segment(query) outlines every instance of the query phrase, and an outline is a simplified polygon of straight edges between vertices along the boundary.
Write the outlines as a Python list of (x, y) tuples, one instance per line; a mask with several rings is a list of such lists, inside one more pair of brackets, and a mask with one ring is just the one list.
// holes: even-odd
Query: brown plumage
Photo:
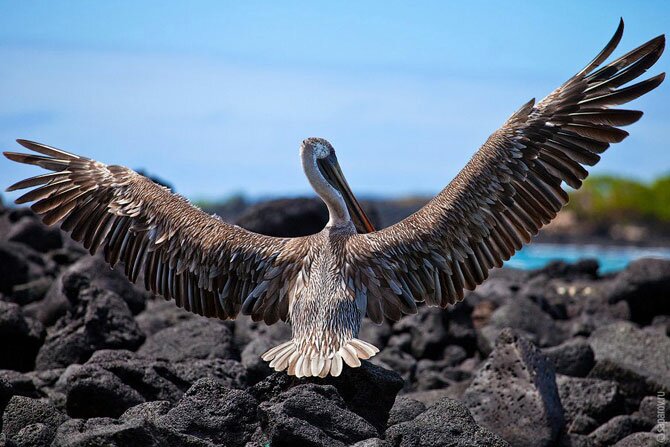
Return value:
[(665, 49), (662, 35), (597, 70), (618, 45), (624, 29), (622, 21), (613, 38), (592, 62), (539, 103), (528, 102), (515, 113), (487, 141), (449, 185), (417, 213), (388, 228), (375, 232), (344, 180), (331, 145), (325, 140), (312, 138), (304, 141), (300, 154), (309, 181), (328, 206), (331, 219), (320, 234), (299, 238), (276, 238), (252, 233), (204, 213), (183, 199), (124, 166), (110, 166), (34, 142), (18, 140), (21, 145), (39, 154), (4, 153), (9, 159), (54, 171), (16, 183), (7, 190), (34, 188), (15, 202), (35, 202), (32, 207), (48, 225), (61, 221), (61, 227), (93, 253), (101, 247), (109, 264), (123, 263), (126, 275), (134, 282), (142, 272), (146, 288), (193, 312), (210, 317), (235, 318), (240, 310), (271, 325), (280, 319), (293, 324), (293, 339), (268, 351), (263, 357), (276, 369), (300, 376), (339, 375), (344, 363), (354, 367), (377, 352), (375, 347), (356, 338), (364, 315), (378, 323), (385, 317), (396, 321), (404, 314), (416, 312), (416, 302), (443, 307), (463, 299), (464, 288), (471, 290), (487, 278), (489, 269), (499, 267), (549, 222), (569, 199), (561, 184), (579, 188), (587, 173), (584, 167), (596, 164), (610, 143), (622, 141), (628, 134), (619, 128), (639, 120), (642, 112), (609, 108), (634, 100), (661, 84), (664, 74), (624, 87), (654, 64)]

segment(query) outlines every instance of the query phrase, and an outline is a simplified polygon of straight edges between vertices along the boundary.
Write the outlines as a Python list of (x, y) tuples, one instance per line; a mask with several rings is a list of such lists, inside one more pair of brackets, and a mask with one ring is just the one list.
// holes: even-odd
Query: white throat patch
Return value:
[(316, 157), (316, 158), (321, 159), (325, 158), (329, 155), (330, 151), (326, 146), (321, 143), (316, 142), (318, 143), (314, 143), (313, 148), (314, 153)]

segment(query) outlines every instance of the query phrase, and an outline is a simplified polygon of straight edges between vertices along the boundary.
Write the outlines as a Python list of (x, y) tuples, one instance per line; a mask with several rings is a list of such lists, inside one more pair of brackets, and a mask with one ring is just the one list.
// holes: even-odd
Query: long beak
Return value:
[(351, 190), (341, 170), (336, 158), (327, 157), (327, 158), (318, 160), (319, 167), (326, 178), (342, 195), (347, 207), (353, 222), (359, 233), (370, 233), (376, 231), (369, 219)]

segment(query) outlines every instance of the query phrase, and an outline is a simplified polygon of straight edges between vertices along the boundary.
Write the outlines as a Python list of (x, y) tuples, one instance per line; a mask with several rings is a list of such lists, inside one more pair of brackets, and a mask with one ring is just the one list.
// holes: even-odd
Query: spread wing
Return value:
[(60, 222), (63, 230), (70, 232), (73, 239), (81, 242), (92, 254), (103, 247), (105, 259), (113, 266), (122, 260), (127, 277), (134, 283), (142, 272), (145, 288), (168, 299), (173, 299), (177, 305), (198, 314), (225, 319), (236, 317), (246, 297), (250, 303), (244, 310), (256, 320), (263, 320), (269, 324), (287, 318), (289, 300), (307, 245), (307, 238), (278, 238), (260, 235), (226, 223), (217, 217), (208, 215), (178, 195), (125, 167), (105, 164), (41, 144), (18, 139), (19, 144), (39, 154), (4, 152), (5, 157), (17, 162), (39, 166), (52, 172), (23, 180), (9, 187), (7, 191), (34, 188), (19, 198), (16, 203), (35, 202), (31, 207), (49, 225)]
[(611, 108), (635, 99), (657, 87), (664, 78), (662, 74), (629, 86), (624, 85), (640, 76), (658, 60), (664, 48), (664, 36), (660, 36), (597, 70), (619, 43), (623, 30), (622, 21), (613, 38), (591, 63), (536, 105), (532, 100), (510, 117), (504, 125), (491, 136), (450, 184), (419, 211), (393, 226), (377, 232), (357, 236), (351, 241), (349, 274), (355, 284), (367, 294), (367, 312), (373, 321), (380, 321), (383, 315), (393, 319), (416, 309), (415, 300), (442, 307), (463, 299), (463, 289), (471, 290), (484, 281), (492, 267), (499, 267), (535, 235), (542, 226), (550, 222), (569, 199), (562, 187), (563, 181), (576, 190), (587, 175), (585, 167), (595, 165), (610, 144), (624, 139), (629, 134), (619, 128), (637, 121), (643, 112)]

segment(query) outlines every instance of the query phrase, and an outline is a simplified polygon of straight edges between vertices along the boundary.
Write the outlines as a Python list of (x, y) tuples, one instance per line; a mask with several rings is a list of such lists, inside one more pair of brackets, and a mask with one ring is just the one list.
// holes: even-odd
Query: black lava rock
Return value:
[(384, 440), (377, 438), (371, 438), (366, 440), (360, 441), (352, 445), (351, 447), (392, 447), (391, 444)]
[(45, 331), (41, 323), (28, 317), (24, 316), (19, 306), (15, 304), (0, 301), (0, 368), (12, 369), (20, 371), (28, 371), (33, 369), (35, 364), (35, 359), (45, 337)]
[(27, 304), (42, 300), (50, 288), (54, 280), (49, 276), (44, 276), (26, 283), (14, 285), (11, 294), (11, 301), (23, 306)]
[[(317, 233), (323, 229), (328, 220), (328, 213), (325, 204), (317, 199), (295, 198), (297, 199), (280, 199), (267, 201), (250, 207), (239, 216), (235, 223), (242, 227), (255, 232), (271, 236), (286, 237), (298, 237)], [(374, 226), (379, 227), (378, 216), (373, 206), (363, 201), (362, 206)]]
[(15, 242), (0, 242), (0, 293), (11, 295), (14, 286), (26, 283), (44, 276), (47, 267), (44, 260), (40, 254), (28, 246)]
[(399, 321), (394, 328), (395, 331), (409, 332), (411, 336), (411, 354), (416, 358), (424, 358), (435, 359), (439, 357), (448, 341), (448, 323), (445, 311), (439, 308), (425, 306), (420, 308), (417, 314), (408, 316)]
[(393, 332), (393, 328), (389, 322), (384, 321), (378, 325), (367, 319), (364, 318), (358, 338), (367, 341), (382, 350), (386, 345)]
[(33, 447), (50, 446), (56, 431), (51, 427), (42, 423), (34, 423), (24, 426), (17, 434), (12, 437), (11, 441), (17, 447)]
[(670, 424), (665, 424), (669, 426), (665, 428), (663, 433), (649, 432), (638, 432), (630, 435), (617, 442), (613, 447), (652, 447), (667, 446), (669, 439), (667, 433), (670, 432)]
[(576, 338), (567, 341), (558, 346), (546, 348), (542, 350), (545, 356), (551, 361), (554, 366), (556, 373), (576, 377), (585, 377), (591, 370), (595, 363), (593, 350), (586, 339)]
[(670, 400), (667, 399), (668, 395), (656, 395), (654, 396), (647, 396), (640, 401), (638, 411), (633, 414), (645, 420), (650, 424), (654, 425), (660, 420), (670, 421)]
[(610, 304), (625, 300), (630, 308), (632, 321), (642, 324), (649, 324), (656, 315), (670, 315), (670, 300), (668, 300), (668, 290), (670, 290), (670, 260), (652, 259), (642, 259), (633, 262), (624, 270), (618, 274), (610, 284), (608, 291)]
[(121, 421), (109, 418), (92, 418), (87, 420), (81, 419), (73, 419), (64, 423), (59, 427), (51, 447), (82, 447), (103, 446), (107, 447), (142, 446), (150, 447), (188, 445), (195, 446), (212, 447), (212, 444), (207, 443), (180, 444), (169, 442), (160, 434), (155, 433), (153, 427), (140, 419), (136, 419), (129, 421)]
[(51, 325), (69, 309), (77, 304), (77, 284), (82, 282), (84, 277), (92, 287), (112, 292), (122, 298), (134, 316), (144, 309), (146, 301), (150, 294), (129, 282), (121, 272), (110, 268), (108, 264), (99, 256), (85, 256), (81, 259), (60, 273), (42, 301), (31, 306), (31, 311), (35, 317), (47, 325)]
[(113, 292), (109, 291), (104, 291), (94, 287), (86, 287), (79, 291), (75, 306), (69, 309), (68, 314), (61, 318), (50, 332), (37, 357), (36, 368), (40, 370), (44, 370), (67, 366), (74, 363), (84, 363), (96, 350), (105, 349), (123, 349), (136, 350), (144, 341), (144, 337), (136, 323), (125, 301)]
[[(39, 400), (21, 396), (14, 396), (9, 402), (2, 417), (2, 428), (4, 433), (11, 438), (18, 437), (19, 432), (32, 424), (38, 424), (41, 426), (34, 426), (25, 432), (19, 437), (23, 439), (35, 437), (39, 439), (50, 438), (49, 442), (53, 437), (57, 428), (69, 418), (59, 411), (51, 404)], [(22, 444), (26, 443), (22, 441), (17, 443)]]
[(192, 359), (206, 359), (210, 358), (231, 359), (239, 359), (239, 354), (235, 348), (232, 332), (225, 322), (210, 319), (194, 318), (182, 322), (176, 325), (162, 330), (149, 337), (138, 351), (139, 355), (149, 358), (158, 359), (163, 359), (176, 362)]
[(170, 366), (177, 376), (182, 380), (190, 384), (195, 382), (200, 379), (207, 377), (229, 388), (242, 389), (247, 387), (249, 382), (247, 369), (238, 361), (230, 359), (216, 359), (209, 359), (187, 360), (181, 362), (170, 362)]
[(135, 319), (142, 332), (149, 337), (162, 330), (175, 325), (186, 320), (199, 317), (195, 314), (188, 312), (176, 306), (173, 301), (169, 301), (159, 297), (147, 301), (145, 310), (138, 314)]
[(596, 379), (578, 378), (558, 375), (557, 381), (558, 390), (565, 413), (566, 423), (570, 425), (573, 432), (584, 433), (584, 431), (575, 430), (574, 421), (583, 416), (587, 416), (597, 423), (603, 423), (616, 414), (621, 407), (621, 398), (616, 382)]
[(484, 352), (489, 352), (494, 345), (499, 333), (506, 327), (512, 327), (535, 344), (541, 347), (554, 346), (565, 340), (566, 335), (550, 316), (545, 313), (537, 304), (526, 298), (519, 297), (518, 299), (500, 307), (493, 312), (488, 325), (481, 329)]
[(626, 395), (643, 397), (661, 391), (670, 395), (670, 338), (658, 331), (650, 330), (642, 330), (627, 322), (619, 322), (599, 328), (591, 336), (589, 340), (595, 354), (596, 364), (589, 376), (594, 377), (617, 380), (620, 384), (622, 392)]
[(401, 378), (396, 372), (379, 367), (364, 360), (360, 368), (344, 368), (340, 377), (327, 377), (322, 383), (333, 385), (351, 410), (362, 417), (371, 424), (381, 433), (385, 430), (391, 408), (394, 404), (397, 393), (401, 390), (403, 383)]
[(557, 389), (553, 366), (539, 350), (524, 338), (516, 334), (509, 328), (503, 330), (496, 341), (495, 349), (477, 373), (472, 383), (464, 395), (464, 400), (477, 422), (497, 433), (514, 446), (530, 446), (534, 447), (554, 445), (564, 427), (563, 410)]
[(269, 366), (268, 362), (265, 362), (261, 357), (265, 352), (276, 345), (277, 343), (265, 337), (260, 337), (247, 344), (241, 354), (241, 363), (246, 369), (251, 384), (257, 383), (271, 375), (274, 371)]
[(370, 360), (372, 363), (383, 368), (389, 369), (401, 375), (404, 382), (404, 389), (411, 389), (415, 379), (415, 375), (417, 360), (410, 354), (404, 351), (399, 346), (388, 346)]
[(158, 400), (176, 403), (193, 383), (203, 378), (207, 378), (229, 388), (242, 388), (246, 386), (246, 372), (239, 362), (233, 360), (213, 359), (187, 360), (183, 362), (173, 362), (157, 359), (146, 359), (128, 351), (103, 351), (97, 351), (85, 365), (70, 367), (60, 380), (65, 385), (67, 412), (74, 417), (93, 417), (106, 416), (117, 417), (129, 408), (141, 403)]
[(387, 424), (389, 427), (403, 422), (411, 421), (426, 410), (426, 405), (416, 400), (403, 396), (398, 396), (393, 406), (389, 415), (389, 419)]
[(632, 433), (650, 430), (652, 428), (645, 420), (629, 415), (620, 415), (613, 418), (601, 426), (589, 435), (596, 447), (603, 447), (610, 446), (623, 439)]
[(63, 241), (60, 230), (56, 227), (47, 227), (33, 217), (25, 216), (13, 225), (7, 235), (7, 240), (20, 243), (29, 246), (35, 250), (43, 253), (63, 247)]
[[(118, 417), (127, 409), (138, 404), (145, 402), (144, 396), (138, 391), (129, 385), (125, 384), (122, 378), (99, 365), (86, 365), (76, 368), (69, 372), (67, 378), (67, 399), (66, 406), (68, 414), (73, 417), (80, 417), (84, 418), (105, 416)], [(144, 377), (140, 377), (141, 385), (147, 387), (147, 381)], [(162, 395), (172, 390), (163, 387), (160, 391)]]
[(471, 378), (471, 373), (454, 367), (449, 366), (449, 360), (436, 361), (427, 359), (422, 359), (417, 363), (415, 377), (416, 382), (415, 389), (420, 391), (425, 390), (446, 388), (454, 384)]
[(324, 379), (312, 378), (297, 379), (282, 373), (275, 373), (252, 388), (251, 393), (260, 401), (267, 401), (272, 399), (296, 385), (313, 383), (320, 385), (330, 385), (336, 389), (339, 397), (345, 404), (347, 409), (361, 417), (370, 424), (381, 434), (386, 427), (390, 411), (395, 401), (396, 396), (403, 385), (402, 380), (398, 374), (375, 365), (367, 361), (363, 361), (360, 368), (344, 368), (340, 377), (328, 377)]
[(448, 446), (461, 447), (478, 446), (501, 447), (510, 445), (497, 435), (476, 423), (472, 416), (464, 405), (451, 399), (443, 399), (430, 407), (411, 421), (400, 423), (389, 428), (386, 433), (386, 440), (396, 447), (435, 447)]
[(543, 268), (533, 271), (532, 276), (543, 276), (549, 278), (562, 278), (571, 280), (580, 279), (594, 279), (598, 277), (598, 273), (599, 265), (597, 260), (593, 259), (583, 259), (573, 263), (569, 263), (562, 261), (552, 261)]
[(218, 445), (231, 446), (244, 446), (251, 438), (258, 426), (256, 415), (258, 403), (249, 393), (241, 390), (232, 390), (209, 378), (203, 378), (195, 383), (184, 395), (181, 401), (172, 409), (157, 420), (157, 424), (186, 435), (196, 436)]
[(297, 445), (312, 446), (343, 446), (377, 436), (377, 430), (364, 419), (347, 408), (346, 404), (339, 395), (336, 388), (330, 385), (302, 384), (289, 389), (272, 399), (261, 404), (260, 408), (262, 416), (261, 422), (263, 430), (272, 446), (293, 446)]

